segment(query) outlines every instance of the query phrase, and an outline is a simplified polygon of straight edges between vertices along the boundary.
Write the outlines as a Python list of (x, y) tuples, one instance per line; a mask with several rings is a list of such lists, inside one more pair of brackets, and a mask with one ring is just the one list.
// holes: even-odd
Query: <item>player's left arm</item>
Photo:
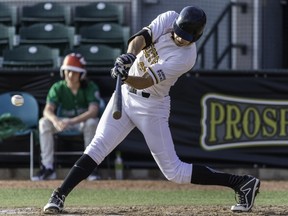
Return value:
[(90, 81), (87, 86), (85, 92), (85, 97), (88, 104), (88, 110), (70, 119), (71, 122), (69, 123), (74, 124), (79, 123), (87, 120), (91, 118), (96, 118), (98, 115), (99, 111), (99, 107), (100, 99), (99, 101), (100, 95), (99, 89), (98, 87), (94, 82)]
[(133, 88), (140, 89), (144, 89), (150, 87), (154, 84), (153, 80), (149, 73), (143, 73), (145, 74), (141, 77), (137, 76), (128, 76), (128, 77), (125, 81), (125, 83), (133, 87)]
[(99, 108), (98, 104), (94, 103), (90, 103), (87, 111), (79, 115), (72, 118), (71, 118), (69, 123), (74, 124), (82, 122), (88, 120), (90, 118), (96, 118), (98, 114)]

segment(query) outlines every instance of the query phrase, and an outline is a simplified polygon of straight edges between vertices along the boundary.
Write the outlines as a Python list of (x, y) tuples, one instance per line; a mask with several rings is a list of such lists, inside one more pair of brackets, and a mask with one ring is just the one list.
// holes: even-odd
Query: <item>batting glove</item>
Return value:
[(130, 53), (125, 53), (127, 54), (123, 54), (116, 58), (115, 64), (113, 65), (117, 66), (122, 67), (125, 69), (129, 70), (132, 65), (136, 59), (136, 56), (134, 54)]
[(128, 70), (123, 67), (115, 66), (115, 67), (111, 69), (111, 76), (113, 79), (117, 79), (118, 75), (120, 75), (122, 81), (125, 81), (128, 77)]

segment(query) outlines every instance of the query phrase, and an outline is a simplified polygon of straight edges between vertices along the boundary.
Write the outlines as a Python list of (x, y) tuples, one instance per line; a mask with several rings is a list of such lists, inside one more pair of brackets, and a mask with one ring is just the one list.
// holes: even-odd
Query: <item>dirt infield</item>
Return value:
[[(74, 216), (79, 215), (108, 216), (277, 216), (275, 215), (288, 216), (288, 211), (282, 208), (285, 207), (274, 207), (260, 208), (255, 207), (253, 212), (245, 213), (233, 213), (228, 209), (223, 207), (211, 206), (200, 207), (200, 206), (195, 207), (191, 206), (167, 206), (163, 207), (159, 206), (137, 206), (133, 207), (100, 207), (88, 208), (80, 207), (74, 208), (68, 207), (59, 215)], [(40, 208), (29, 208), (7, 209), (3, 210), (2, 211), (0, 207), (0, 215), (27, 215), (31, 216), (38, 215), (46, 215), (42, 213)]]
[[(115, 216), (119, 215), (132, 216), (239, 216), (259, 216), (288, 215), (288, 210), (287, 203), (283, 203), (283, 206), (268, 206), (264, 207), (255, 205), (252, 212), (239, 214), (230, 212), (229, 206), (193, 206), (189, 205), (173, 206), (153, 206), (105, 207), (89, 207), (89, 208), (81, 206), (77, 207), (66, 207), (62, 215), (84, 215)], [(83, 181), (78, 187), (85, 188), (94, 188), (96, 187), (113, 189), (114, 188), (144, 189), (149, 190), (159, 189), (180, 190), (178, 189), (185, 190), (206, 189), (208, 187), (193, 185), (179, 185), (166, 181), (131, 181), (127, 180), (123, 181), (114, 181), (103, 180), (94, 182)], [(60, 183), (60, 181), (45, 181), (41, 182), (21, 181), (0, 181), (0, 186), (10, 188), (47, 188), (51, 189), (57, 187)], [(5, 209), (0, 207), (0, 215), (43, 215), (41, 208), (27, 208)], [(262, 181), (261, 190), (266, 191), (281, 190), (288, 191), (288, 182), (284, 181)]]

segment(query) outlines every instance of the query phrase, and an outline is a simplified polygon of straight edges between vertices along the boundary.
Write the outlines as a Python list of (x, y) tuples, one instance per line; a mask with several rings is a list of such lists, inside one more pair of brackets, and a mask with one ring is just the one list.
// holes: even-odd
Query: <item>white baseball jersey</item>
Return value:
[(192, 69), (196, 60), (196, 47), (195, 43), (184, 47), (180, 47), (175, 44), (172, 38), (173, 22), (179, 15), (173, 11), (169, 11), (161, 14), (147, 27), (152, 37), (152, 44), (139, 53), (129, 72), (129, 75), (137, 76), (141, 76), (145, 73), (149, 73), (155, 83), (151, 87), (141, 90), (130, 91), (128, 84), (122, 84), (122, 117), (118, 120), (113, 119), (112, 114), (112, 110), (114, 94), (112, 96), (101, 118), (97, 128), (96, 133), (91, 143), (86, 149), (84, 153), (87, 154), (99, 165), (110, 152), (123, 141), (126, 136), (136, 127), (141, 131), (149, 148), (151, 153), (160, 169), (166, 178), (171, 181), (178, 183), (190, 183), (192, 172), (192, 165), (181, 161), (176, 154), (168, 122), (170, 113), (170, 98), (169, 93), (170, 89), (181, 75)]
[(169, 11), (158, 16), (148, 27), (152, 36), (152, 45), (138, 54), (135, 62), (130, 70), (129, 75), (142, 76), (145, 71), (147, 71), (153, 79), (154, 85), (148, 88), (143, 91), (159, 96), (165, 96), (169, 95), (170, 87), (174, 85), (178, 78), (184, 73), (192, 69), (195, 63), (196, 59), (196, 48), (195, 43), (191, 44), (190, 46), (182, 47), (177, 46), (171, 38), (171, 33), (173, 29), (173, 24), (174, 20), (178, 17), (177, 13), (173, 11)]

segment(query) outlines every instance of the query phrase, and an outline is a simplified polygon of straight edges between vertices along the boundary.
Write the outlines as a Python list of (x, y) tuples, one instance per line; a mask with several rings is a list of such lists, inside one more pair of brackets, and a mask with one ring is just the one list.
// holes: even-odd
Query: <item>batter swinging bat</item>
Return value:
[(117, 120), (121, 118), (122, 112), (122, 101), (121, 84), (121, 76), (119, 75), (118, 74), (116, 83), (115, 94), (113, 104), (113, 111), (112, 109), (113, 118)]

